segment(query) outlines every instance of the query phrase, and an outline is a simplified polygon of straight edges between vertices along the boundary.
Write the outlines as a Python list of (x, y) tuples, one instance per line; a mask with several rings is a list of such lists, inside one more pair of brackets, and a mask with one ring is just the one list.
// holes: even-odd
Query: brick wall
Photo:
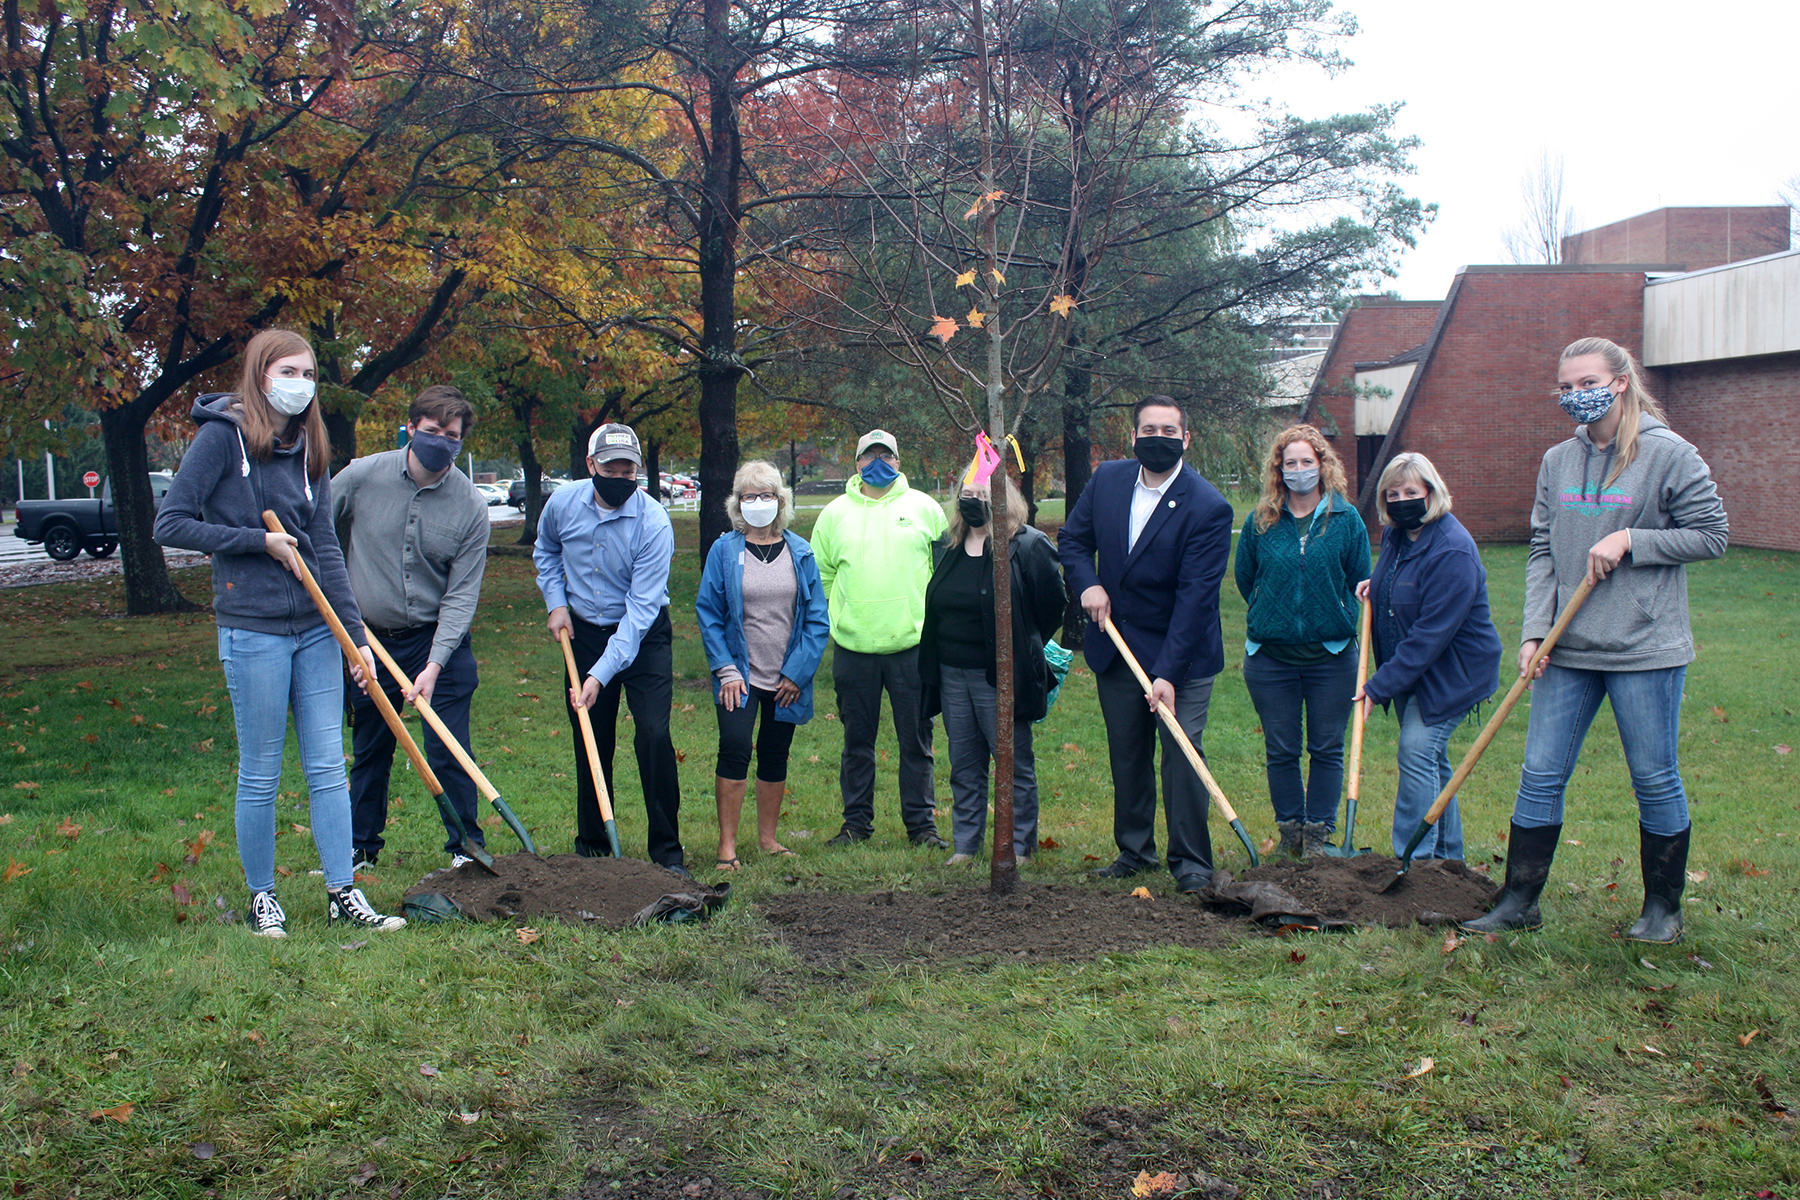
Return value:
[[(1395, 301), (1380, 297), (1362, 297), (1343, 317), (1319, 370), (1317, 389), (1305, 419), (1327, 431), (1334, 422), (1339, 434), (1328, 439), (1346, 466), (1353, 499), (1361, 481), (1355, 476), (1358, 458), (1354, 422), (1354, 399), (1351, 391), (1357, 362), (1382, 362), (1421, 345), (1429, 335), (1441, 308), (1441, 301)], [(1330, 415), (1327, 422), (1320, 410)]]
[(1800, 418), (1800, 352), (1662, 368), (1651, 372), (1651, 388), (1668, 410), (1671, 428), (1694, 444), (1710, 467), (1730, 517), (1732, 544), (1760, 548), (1800, 551), (1800, 523), (1793, 519), (1794, 483), (1800, 480), (1800, 441), (1793, 433)]
[(1466, 270), (1460, 278), (1454, 307), (1418, 388), (1397, 448), (1424, 454), (1439, 469), (1454, 498), (1454, 512), (1477, 540), (1501, 542), (1528, 541), (1530, 514), (1542, 452), (1572, 434), (1573, 427), (1549, 393), (1555, 388), (1558, 357), (1564, 346), (1582, 336), (1603, 336), (1641, 353), (1643, 273), (1637, 272), (1554, 271), (1541, 268), (1520, 272), (1491, 267)]
[(1680, 264), (1692, 271), (1784, 251), (1789, 248), (1789, 213), (1785, 206), (1662, 208), (1562, 239), (1562, 258), (1567, 264), (1640, 263)]

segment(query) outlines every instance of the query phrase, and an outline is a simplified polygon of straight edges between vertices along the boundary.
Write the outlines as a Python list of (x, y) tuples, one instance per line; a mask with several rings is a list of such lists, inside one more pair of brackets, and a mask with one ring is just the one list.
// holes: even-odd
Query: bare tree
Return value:
[(1788, 206), (1790, 218), (1790, 246), (1800, 242), (1800, 173), (1791, 176), (1776, 189), (1776, 200)]
[(1502, 243), (1511, 261), (1516, 264), (1555, 264), (1562, 262), (1562, 239), (1577, 232), (1574, 209), (1564, 203), (1564, 161), (1561, 155), (1554, 156), (1541, 148), (1536, 166), (1521, 179), (1521, 190), (1524, 206), (1520, 223), (1502, 232)]

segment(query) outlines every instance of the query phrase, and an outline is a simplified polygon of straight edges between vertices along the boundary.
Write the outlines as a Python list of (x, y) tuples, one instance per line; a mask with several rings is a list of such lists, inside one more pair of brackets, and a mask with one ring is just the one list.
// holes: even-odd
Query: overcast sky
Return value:
[(1335, 0), (1356, 17), (1361, 31), (1343, 49), (1355, 65), (1332, 80), (1315, 71), (1266, 76), (1254, 87), (1306, 117), (1403, 100), (1400, 128), (1422, 139), (1408, 191), (1439, 206), (1438, 219), (1404, 260), (1397, 280), (1384, 284), (1408, 299), (1441, 299), (1460, 265), (1507, 262), (1500, 236), (1521, 214), (1520, 182), (1545, 150), (1565, 161), (1565, 199), (1583, 230), (1664, 206), (1776, 204), (1776, 188), (1800, 174), (1800, 63), (1800, 4), (1789, 0), (1724, 0), (1678, 5), (1665, 0), (1523, 0), (1447, 3), (1443, 0)]

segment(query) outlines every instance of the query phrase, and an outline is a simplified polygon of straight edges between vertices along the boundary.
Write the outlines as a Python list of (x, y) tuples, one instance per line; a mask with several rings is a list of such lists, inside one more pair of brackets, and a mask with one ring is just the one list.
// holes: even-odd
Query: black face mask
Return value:
[(1181, 438), (1149, 435), (1139, 435), (1133, 445), (1134, 455), (1146, 469), (1156, 473), (1167, 472), (1181, 461), (1184, 449)]
[(1429, 499), (1425, 498), (1391, 501), (1387, 503), (1388, 514), (1398, 528), (1407, 531), (1419, 529), (1425, 522)]
[(990, 518), (988, 502), (976, 497), (959, 497), (958, 506), (960, 514), (967, 525), (974, 528), (979, 528), (988, 524)]
[(600, 475), (595, 475), (592, 480), (593, 486), (599, 500), (610, 508), (618, 508), (626, 502), (639, 487), (635, 478), (628, 477), (622, 478)]

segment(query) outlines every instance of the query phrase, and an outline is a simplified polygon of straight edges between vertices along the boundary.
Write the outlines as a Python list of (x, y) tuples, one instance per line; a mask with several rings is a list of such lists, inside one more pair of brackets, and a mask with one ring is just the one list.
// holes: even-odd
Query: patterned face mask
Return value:
[(1561, 393), (1558, 399), (1561, 407), (1572, 420), (1581, 425), (1588, 425), (1603, 417), (1617, 399), (1608, 384), (1595, 388), (1576, 390)]

